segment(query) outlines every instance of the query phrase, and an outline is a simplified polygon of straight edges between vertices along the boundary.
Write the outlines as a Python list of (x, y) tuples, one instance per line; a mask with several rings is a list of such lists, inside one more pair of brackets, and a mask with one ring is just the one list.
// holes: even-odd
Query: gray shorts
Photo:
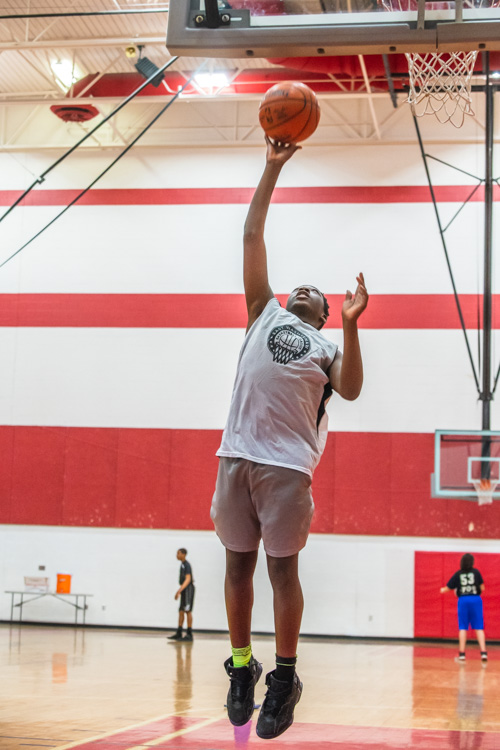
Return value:
[(241, 458), (220, 457), (216, 487), (210, 513), (217, 534), (226, 548), (236, 552), (250, 552), (258, 549), (261, 538), (267, 554), (273, 557), (287, 557), (298, 553), (306, 544), (314, 508), (311, 490), (311, 479), (309, 475), (293, 469), (257, 463)]

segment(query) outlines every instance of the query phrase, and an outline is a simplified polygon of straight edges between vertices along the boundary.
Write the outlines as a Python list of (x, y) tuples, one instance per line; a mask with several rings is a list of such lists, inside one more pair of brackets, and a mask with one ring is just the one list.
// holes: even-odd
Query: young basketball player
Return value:
[(487, 662), (487, 654), (485, 641), (482, 594), (485, 588), (481, 572), (474, 567), (474, 558), (471, 554), (467, 553), (462, 556), (460, 564), (460, 570), (453, 575), (445, 586), (439, 590), (443, 594), (455, 589), (458, 599), (459, 651), (458, 661), (464, 662), (466, 658), (465, 650), (469, 625), (475, 630), (483, 662)]
[(357, 277), (358, 285), (354, 295), (348, 290), (343, 304), (344, 354), (320, 333), (329, 313), (326, 299), (317, 287), (303, 283), (292, 292), (284, 310), (274, 296), (268, 280), (264, 227), (273, 191), (283, 165), (297, 152), (299, 146), (274, 144), (267, 138), (267, 156), (265, 170), (250, 205), (244, 232), (244, 284), (248, 315), (247, 334), (241, 351), (229, 415), (219, 451), (220, 463), (211, 514), (218, 535), (226, 548), (225, 600), (233, 655), (224, 664), (231, 681), (227, 700), (229, 720), (238, 727), (250, 721), (254, 708), (254, 689), (263, 668), (253, 656), (250, 641), (254, 575), (259, 544), (262, 537), (273, 591), (276, 638), (276, 668), (266, 676), (267, 691), (257, 723), (257, 736), (268, 739), (278, 736), (293, 723), (294, 707), (300, 698), (303, 686), (295, 670), (297, 647), (304, 600), (298, 575), (298, 554), (306, 543), (313, 511), (311, 491), (312, 474), (324, 449), (327, 435), (326, 403), (333, 389), (349, 401), (357, 398), (362, 387), (363, 370), (356, 322), (367, 305), (368, 297), (362, 273)]
[[(180, 599), (178, 627), (176, 631), (173, 635), (168, 637), (169, 640), (193, 641), (192, 628), (193, 617), (192, 614), (194, 602), (194, 596), (195, 592), (194, 581), (191, 565), (186, 559), (187, 551), (185, 548), (180, 548), (177, 552), (177, 559), (181, 562), (179, 574), (179, 588), (174, 596), (175, 600)], [(187, 620), (187, 628), (186, 633), (183, 637), (183, 625), (185, 615)]]

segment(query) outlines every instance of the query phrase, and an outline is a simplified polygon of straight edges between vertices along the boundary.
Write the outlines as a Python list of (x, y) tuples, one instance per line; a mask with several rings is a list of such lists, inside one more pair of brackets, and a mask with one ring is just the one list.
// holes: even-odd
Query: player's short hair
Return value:
[(327, 318), (328, 318), (329, 314), (329, 304), (325, 295), (321, 292), (323, 298), (324, 308), (324, 312)]
[[(329, 316), (329, 304), (326, 297), (325, 296), (320, 290), (318, 290), (320, 293), (323, 299), (323, 303), (324, 313), (327, 319)], [(324, 323), (320, 326), (320, 330), (323, 327)]]
[(178, 551), (179, 552), (182, 554), (187, 555), (187, 549), (183, 548), (179, 548)]
[(467, 553), (462, 556), (460, 563), (460, 569), (464, 571), (469, 571), (473, 569), (474, 562), (474, 558), (472, 554), (468, 553)]

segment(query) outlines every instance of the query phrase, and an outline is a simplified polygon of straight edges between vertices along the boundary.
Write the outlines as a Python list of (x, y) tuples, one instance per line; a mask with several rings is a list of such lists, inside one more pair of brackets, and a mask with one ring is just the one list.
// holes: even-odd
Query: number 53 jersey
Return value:
[(480, 585), (484, 583), (480, 570), (474, 569), (467, 571), (459, 570), (450, 579), (447, 584), (448, 589), (455, 589), (458, 597), (470, 595), (481, 595)]

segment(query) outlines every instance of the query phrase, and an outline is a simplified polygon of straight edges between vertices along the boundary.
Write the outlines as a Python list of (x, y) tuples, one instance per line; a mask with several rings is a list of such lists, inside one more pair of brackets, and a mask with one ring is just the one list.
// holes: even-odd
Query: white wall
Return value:
[[(218, 429), (224, 426), (243, 331), (222, 329), (0, 328), (0, 424)], [(0, 293), (173, 293), (242, 293), (242, 229), (247, 206), (233, 205), (77, 205), (0, 271)], [(271, 281), (275, 293), (284, 293), (307, 280), (331, 294), (342, 294), (362, 268), (371, 294), (395, 294), (405, 305), (404, 294), (451, 294), (451, 287), (431, 203), (273, 204), (266, 231)], [(355, 405), (332, 399), (330, 429), (342, 431), (432, 432), (436, 429), (480, 429), (481, 413), (461, 331), (456, 330), (362, 330), (361, 338), (365, 362), (365, 389)], [(126, 156), (97, 186), (101, 188), (166, 188), (255, 187), (264, 165), (264, 148), (143, 149)], [(323, 186), (426, 186), (425, 174), (418, 147), (381, 145), (324, 148), (306, 145), (283, 169), (278, 187)], [(482, 290), (483, 203), (469, 203), (446, 234), (458, 292), (472, 294)], [(19, 206), (0, 225), (0, 262), (60, 211), (60, 206)], [(112, 158), (111, 152), (77, 152), (50, 174), (42, 189), (83, 188)], [(0, 154), (0, 190), (22, 188), (57, 156), (32, 152), (14, 159)], [(431, 153), (479, 176), (484, 170), (483, 146), (456, 144), (430, 146)], [(440, 163), (430, 163), (435, 185), (474, 184), (469, 177)], [(198, 369), (183, 366), (193, 355), (204, 364), (204, 392), (211, 395), (202, 402), (191, 397), (197, 390)], [(459, 203), (441, 204), (444, 224), (459, 209)], [(493, 428), (499, 424), (500, 402), (492, 402)], [(341, 332), (332, 327), (325, 334), (342, 345)], [(497, 367), (500, 348), (497, 331), (494, 337), (494, 362)], [(475, 332), (470, 332), (471, 349), (476, 354)]]
[[(57, 572), (72, 574), (72, 592), (90, 594), (87, 622), (94, 625), (173, 628), (177, 621), (177, 604), (173, 598), (178, 585), (177, 548), (187, 547), (196, 585), (194, 628), (226, 630), (223, 588), (225, 557), (222, 545), (213, 532), (99, 529), (23, 526), (0, 526), (0, 620), (10, 620), (10, 596), (2, 592), (9, 590), (23, 590), (23, 575), (48, 575), (54, 591)], [(457, 558), (472, 545), (476, 551), (500, 552), (500, 541), (435, 539), (337, 536), (313, 534), (300, 556), (300, 568), (305, 600), (302, 632), (308, 634), (389, 637), (413, 637), (414, 550), (457, 551)], [(267, 576), (265, 557), (261, 548), (255, 579), (254, 631), (273, 632), (272, 595)], [(23, 615), (25, 621), (74, 622), (74, 611), (62, 602), (46, 597), (26, 606)], [(46, 565), (44, 573), (38, 570), (39, 565)]]
[[(240, 329), (194, 329), (0, 328), (0, 348), (3, 364), (0, 374), (0, 423), (17, 425), (111, 427), (142, 427), (180, 429), (223, 429), (228, 411), (238, 355), (244, 335)], [(449, 429), (479, 428), (481, 413), (461, 331), (419, 330), (362, 330), (361, 335), (365, 374), (364, 390), (356, 403), (346, 402), (335, 396), (328, 408), (331, 418), (330, 429), (335, 431), (394, 432), (432, 432), (439, 426)], [(329, 328), (325, 333), (328, 338), (342, 345), (342, 331)], [(200, 368), (193, 365), (193, 358), (202, 365), (205, 397), (200, 392)], [(499, 415), (500, 403), (492, 402), (493, 420)], [(495, 331), (493, 343), (500, 352), (500, 331)]]
[[(246, 205), (169, 205), (97, 206), (77, 204), (0, 272), (0, 292), (108, 292), (191, 293), (242, 292), (241, 255), (242, 228), (247, 209)], [(431, 202), (390, 204), (275, 204), (269, 215), (266, 234), (270, 253), (270, 276), (275, 293), (286, 293), (307, 277), (331, 293), (342, 293), (362, 264), (373, 293), (452, 293)], [(163, 188), (256, 187), (264, 164), (264, 149), (147, 149), (126, 157), (96, 187), (100, 188)], [(306, 147), (283, 169), (278, 187), (427, 185), (421, 156), (416, 146)], [(446, 234), (460, 292), (476, 293), (477, 251), (482, 256), (483, 208), (481, 203), (469, 203)], [(18, 207), (0, 224), (0, 261), (16, 250), (58, 213), (62, 206)], [(83, 155), (77, 152), (46, 178), (42, 189), (82, 189), (112, 159), (112, 153)], [(468, 145), (440, 147), (429, 148), (434, 155), (481, 176), (484, 172), (482, 147)], [(21, 189), (30, 182), (19, 163), (0, 154), (0, 190)], [(432, 177), (436, 185), (475, 184), (469, 177), (436, 162), (431, 163)], [(31, 154), (25, 158), (35, 174), (49, 165), (48, 155)], [(460, 206), (444, 203), (441, 208), (445, 225)]]

